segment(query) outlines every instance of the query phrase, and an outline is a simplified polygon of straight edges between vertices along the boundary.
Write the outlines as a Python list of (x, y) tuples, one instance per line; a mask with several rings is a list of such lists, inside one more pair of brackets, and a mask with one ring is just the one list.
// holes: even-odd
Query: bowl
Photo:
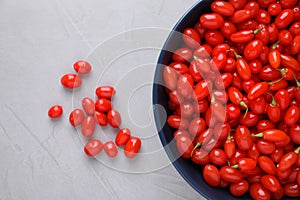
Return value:
[[(166, 111), (168, 114), (168, 97), (166, 93), (165, 88), (163, 85), (163, 68), (170, 63), (172, 54), (181, 44), (177, 41), (182, 41), (181, 35), (178, 32), (182, 33), (186, 27), (192, 27), (199, 19), (202, 14), (210, 12), (210, 5), (214, 0), (200, 0), (185, 13), (174, 27), (170, 33), (160, 54), (156, 68), (154, 77), (153, 92), (153, 104), (154, 108), (158, 105), (163, 107), (165, 109), (154, 109), (154, 112), (155, 121), (161, 142), (170, 160), (176, 169), (189, 185), (193, 188), (206, 199), (220, 199), (227, 200), (242, 199), (234, 197), (230, 194), (229, 189), (214, 188), (207, 185), (203, 178), (201, 166), (193, 163), (190, 159), (185, 159), (180, 157), (176, 147), (176, 144), (173, 139), (173, 131), (166, 122)], [(251, 199), (248, 191), (242, 198), (245, 199)], [(292, 198), (284, 198), (287, 199), (294, 199)]]
[[(161, 109), (154, 109), (154, 113), (155, 121), (160, 139), (169, 158), (176, 169), (189, 185), (193, 187), (200, 195), (207, 199), (221, 199), (226, 200), (239, 199), (231, 195), (227, 189), (215, 188), (208, 186), (203, 178), (202, 173), (201, 166), (195, 164), (189, 159), (181, 158), (178, 154), (176, 143), (172, 142), (173, 138), (173, 131), (166, 122), (165, 117), (165, 112)], [(164, 66), (169, 64), (171, 61), (172, 52), (177, 48), (181, 39), (179, 32), (183, 32), (184, 29), (188, 27), (192, 27), (199, 19), (202, 14), (210, 12), (210, 5), (214, 0), (200, 0), (185, 13), (177, 23), (169, 35), (161, 52), (158, 61), (157, 67), (155, 71), (153, 90), (153, 105), (160, 105), (168, 112), (167, 104), (168, 102), (168, 97), (166, 93), (165, 88), (163, 85), (163, 70)], [(245, 195), (244, 199), (250, 199), (249, 195)]]

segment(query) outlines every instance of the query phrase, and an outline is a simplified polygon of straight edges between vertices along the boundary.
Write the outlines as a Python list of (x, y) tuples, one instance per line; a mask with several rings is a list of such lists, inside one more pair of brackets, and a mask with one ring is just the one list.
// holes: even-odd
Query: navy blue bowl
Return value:
[[(228, 189), (214, 188), (207, 185), (203, 179), (201, 166), (195, 164), (189, 159), (184, 159), (179, 157), (176, 145), (173, 139), (173, 131), (166, 122), (166, 111), (169, 112), (167, 107), (168, 99), (163, 83), (163, 70), (164, 66), (169, 64), (171, 61), (172, 52), (178, 48), (182, 40), (181, 36), (178, 32), (182, 33), (185, 28), (189, 27), (193, 27), (193, 25), (199, 21), (200, 15), (210, 12), (210, 5), (214, 0), (201, 0), (193, 6), (190, 10), (188, 10), (175, 26), (171, 32), (160, 54), (155, 73), (153, 88), (153, 104), (155, 108), (158, 105), (164, 107), (165, 111), (163, 109), (154, 109), (155, 122), (158, 130), (160, 139), (170, 160), (183, 178), (200, 194), (207, 199), (228, 200), (240, 199), (242, 198), (236, 198), (230, 194)], [(249, 194), (246, 194), (242, 199), (251, 199)], [(289, 200), (294, 198), (285, 198)]]

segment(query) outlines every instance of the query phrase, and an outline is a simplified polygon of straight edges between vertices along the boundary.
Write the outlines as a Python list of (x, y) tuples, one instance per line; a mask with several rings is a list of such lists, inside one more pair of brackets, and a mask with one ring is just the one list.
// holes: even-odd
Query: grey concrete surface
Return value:
[[(169, 31), (186, 10), (194, 4), (197, 0), (118, 0), (114, 1), (104, 0), (31, 0), (27, 1), (15, 0), (0, 0), (0, 7), (0, 92), (0, 200), (78, 199), (127, 200), (151, 199), (174, 200), (188, 200), (203, 199), (182, 178), (168, 160), (161, 146), (154, 124), (151, 103), (151, 86), (155, 64), (159, 51)], [(79, 106), (81, 98), (85, 96), (94, 97), (94, 89), (101, 84), (114, 85), (117, 89), (117, 95), (113, 100), (115, 108), (119, 110), (123, 117), (122, 127), (130, 127), (132, 134), (142, 138), (143, 144), (140, 155), (134, 160), (126, 160), (121, 148), (116, 159), (108, 159), (104, 152), (95, 159), (87, 158), (83, 152), (83, 146), (87, 140), (80, 135), (80, 131), (70, 126), (68, 122), (68, 113), (74, 108)], [(63, 88), (60, 84), (60, 78), (64, 73), (73, 73), (72, 64), (79, 59), (87, 59), (93, 64), (93, 70), (90, 75), (83, 77), (83, 85), (79, 90), (71, 91)], [(94, 138), (99, 138), (104, 142), (113, 139), (116, 131), (108, 127), (104, 128), (97, 127)], [(47, 115), (48, 108), (54, 104), (61, 104), (64, 108), (62, 119), (50, 120)]]

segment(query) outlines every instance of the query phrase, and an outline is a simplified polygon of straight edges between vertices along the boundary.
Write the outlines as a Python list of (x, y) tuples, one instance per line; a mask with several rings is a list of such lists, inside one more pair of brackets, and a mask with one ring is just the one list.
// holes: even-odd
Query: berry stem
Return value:
[(265, 26), (262, 27), (254, 30), (253, 33), (254, 35), (258, 34), (261, 30), (265, 29)]
[(233, 165), (230, 167), (233, 168), (238, 169), (239, 167), (239, 165), (237, 164)]
[(287, 37), (288, 33), (285, 34), (285, 35), (276, 42), (271, 46), (271, 49), (274, 50), (276, 49), (278, 44), (284, 39)]
[(300, 150), (300, 146), (293, 151), (297, 154), (299, 154)]
[(297, 87), (300, 87), (300, 83), (297, 78), (296, 78), (294, 74), (292, 74), (293, 77), (296, 83)]
[(272, 99), (271, 105), (274, 106), (278, 106), (278, 104), (275, 99), (274, 97), (275, 96), (268, 92), (265, 93), (269, 95), (273, 98)]
[(201, 142), (197, 142), (193, 149), (191, 153), (191, 158), (192, 156), (194, 151), (201, 146)]
[(247, 105), (244, 101), (240, 101), (240, 103), (239, 103), (242, 107), (246, 108), (246, 111), (243, 117), (244, 119), (247, 114), (249, 110), (249, 109)]
[(238, 54), (237, 53), (237, 52), (232, 49), (229, 50), (226, 51), (228, 52), (232, 52), (236, 58), (237, 59), (241, 58), (243, 57)]
[(262, 138), (264, 136), (262, 132), (255, 134), (251, 134), (252, 137), (261, 137)]

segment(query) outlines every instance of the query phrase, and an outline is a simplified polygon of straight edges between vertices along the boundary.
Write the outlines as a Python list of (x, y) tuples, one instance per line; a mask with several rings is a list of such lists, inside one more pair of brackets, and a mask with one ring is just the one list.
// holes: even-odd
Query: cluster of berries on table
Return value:
[[(89, 97), (82, 98), (81, 102), (82, 108), (74, 108), (69, 115), (69, 121), (72, 126), (77, 127), (81, 126), (81, 132), (84, 137), (88, 139), (94, 135), (96, 125), (103, 127), (109, 125), (114, 129), (118, 130), (114, 141), (108, 141), (104, 143), (98, 139), (89, 139), (85, 145), (84, 150), (87, 156), (94, 157), (101, 153), (103, 149), (110, 158), (118, 156), (118, 147), (124, 147), (124, 153), (127, 158), (135, 158), (141, 147), (141, 140), (137, 137), (131, 135), (130, 129), (126, 128), (120, 128), (121, 124), (121, 116), (119, 112), (113, 109), (112, 97), (117, 93), (113, 86), (99, 86), (95, 91), (97, 97), (96, 101)], [(71, 89), (78, 88), (83, 84), (80, 75), (89, 74), (92, 68), (91, 65), (86, 61), (80, 60), (75, 62), (73, 66), (77, 74), (66, 74), (61, 77), (61, 84), (66, 88)], [(63, 112), (63, 107), (60, 105), (53, 105), (48, 111), (48, 116), (51, 118), (58, 118), (62, 116)]]

